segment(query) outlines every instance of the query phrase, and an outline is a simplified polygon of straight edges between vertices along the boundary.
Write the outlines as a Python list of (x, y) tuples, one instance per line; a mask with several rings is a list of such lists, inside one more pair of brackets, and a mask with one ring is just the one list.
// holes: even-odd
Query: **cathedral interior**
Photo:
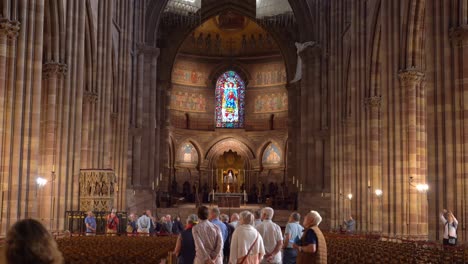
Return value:
[(468, 1), (464, 0), (255, 0), (0, 0), (0, 235), (4, 236), (17, 219), (39, 218), (50, 231), (67, 230), (69, 212), (99, 211), (140, 212), (145, 209), (158, 210), (189, 204), (207, 204), (227, 193), (239, 196), (244, 204), (268, 204), (279, 210), (318, 211), (323, 216), (322, 230), (335, 230), (350, 213), (355, 218), (357, 230), (365, 233), (420, 240), (441, 240), (443, 234), (438, 215), (445, 207), (454, 212), (460, 224), (458, 240), (465, 243), (468, 235), (468, 67), (464, 60), (468, 55)]

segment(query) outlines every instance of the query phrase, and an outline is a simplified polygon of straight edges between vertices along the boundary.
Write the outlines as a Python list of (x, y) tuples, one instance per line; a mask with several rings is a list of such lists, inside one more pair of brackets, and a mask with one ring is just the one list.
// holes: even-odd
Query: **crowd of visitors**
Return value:
[(320, 215), (315, 211), (309, 212), (304, 219), (303, 226), (301, 226), (299, 213), (292, 213), (283, 236), (280, 226), (273, 222), (274, 211), (271, 207), (266, 207), (257, 212), (244, 211), (239, 214), (235, 213), (231, 217), (229, 223), (229, 216), (220, 212), (219, 207), (210, 208), (201, 205), (198, 210), (198, 217), (192, 214), (187, 220), (187, 227), (179, 236), (174, 253), (178, 258), (178, 264), (189, 263), (230, 263), (234, 264), (275, 263), (326, 263), (327, 257), (327, 251), (325, 239), (318, 226), (322, 220)]
[[(244, 211), (239, 214), (235, 213), (231, 217), (221, 213), (218, 207), (209, 208), (205, 206), (200, 206), (197, 215), (193, 214), (188, 217), (184, 225), (178, 216), (174, 219), (169, 215), (163, 216), (160, 221), (147, 210), (139, 217), (133, 214), (129, 216), (127, 230), (129, 234), (139, 233), (143, 235), (149, 235), (154, 232), (178, 235), (174, 253), (177, 257), (177, 263), (214, 264), (230, 263), (234, 264), (269, 263), (297, 263), (301, 264), (318, 263), (327, 263), (327, 243), (323, 234), (319, 227), (322, 218), (318, 212), (312, 211), (306, 214), (301, 225), (301, 216), (296, 212), (291, 214), (283, 235), (281, 228), (273, 221), (274, 211), (271, 207), (266, 207), (257, 212)], [(14, 224), (7, 234), (5, 250), (7, 263), (47, 263), (58, 264), (63, 263), (63, 257), (53, 237), (39, 221), (32, 219), (24, 219)], [(440, 213), (440, 219), (444, 227), (443, 244), (449, 246), (457, 245), (457, 234), (458, 222), (453, 213), (445, 209)], [(87, 212), (87, 216), (84, 221), (86, 226), (86, 236), (94, 236), (96, 231), (96, 220), (92, 212)], [(107, 222), (107, 233), (113, 235), (117, 232), (116, 226), (119, 220), (116, 216), (116, 211), (112, 210), (106, 218)], [(355, 232), (355, 221), (350, 215), (344, 222), (349, 233)]]

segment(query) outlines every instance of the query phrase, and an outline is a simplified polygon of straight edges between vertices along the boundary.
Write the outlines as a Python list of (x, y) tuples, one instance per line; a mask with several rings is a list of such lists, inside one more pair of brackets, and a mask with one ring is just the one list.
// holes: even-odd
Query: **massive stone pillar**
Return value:
[[(127, 190), (128, 203), (126, 207), (132, 210), (155, 209), (156, 207), (155, 199), (156, 189), (161, 185), (160, 181), (155, 179), (160, 178), (161, 142), (161, 114), (160, 109), (165, 96), (163, 91), (166, 88), (157, 81), (157, 63), (159, 55), (159, 49), (142, 43), (137, 45), (137, 76), (135, 93), (131, 95), (134, 99), (135, 111), (130, 129), (130, 137), (132, 141), (131, 179), (128, 183), (129, 187)], [(138, 195), (134, 195), (134, 190)]]
[(406, 145), (405, 152), (403, 185), (405, 187), (404, 190), (407, 194), (406, 203), (407, 203), (406, 214), (407, 228), (403, 235), (413, 238), (427, 238), (427, 198), (425, 193), (418, 192), (417, 187), (418, 184), (426, 184), (425, 154), (418, 151), (418, 145), (422, 143), (418, 141), (418, 133), (425, 130), (425, 118), (421, 118), (421, 109), (418, 109), (418, 102), (426, 99), (421, 96), (423, 87), (421, 84), (424, 74), (416, 69), (410, 68), (399, 72), (401, 90), (404, 95), (405, 101), (404, 107), (405, 119), (404, 127), (406, 135)]
[(1, 207), (1, 228), (0, 232), (3, 236), (6, 231), (16, 220), (27, 217), (34, 217), (37, 211), (36, 186), (35, 181), (39, 171), (40, 114), (43, 36), (44, 1), (26, 1), (22, 0), (13, 5), (8, 1), (4, 1), (2, 18), (0, 20), (0, 115), (0, 145), (0, 171), (2, 196)]
[(369, 113), (369, 137), (368, 141), (369, 147), (369, 171), (370, 175), (369, 186), (368, 184), (371, 205), (370, 209), (371, 219), (369, 231), (376, 233), (382, 233), (382, 202), (381, 198), (383, 188), (382, 183), (380, 153), (380, 118), (381, 96), (373, 96), (366, 98), (366, 107)]
[(323, 61), (324, 57), (322, 48), (316, 43), (304, 50), (300, 55), (302, 59), (303, 75), (300, 84), (300, 132), (299, 141), (301, 144), (298, 150), (298, 158), (300, 170), (299, 181), (299, 210), (304, 213), (313, 209), (320, 211), (324, 219), (328, 219), (323, 224), (323, 228), (328, 229), (330, 226), (330, 197), (323, 194), (330, 192), (329, 187), (326, 186), (324, 164), (327, 153), (326, 142), (329, 136), (328, 129), (322, 119), (323, 111), (327, 110), (322, 108), (323, 86), (324, 79), (323, 74)]

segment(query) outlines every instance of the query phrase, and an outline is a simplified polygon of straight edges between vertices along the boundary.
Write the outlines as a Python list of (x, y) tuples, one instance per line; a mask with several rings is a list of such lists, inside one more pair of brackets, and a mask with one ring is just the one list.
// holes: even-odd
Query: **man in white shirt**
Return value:
[(262, 262), (263, 263), (275, 263), (279, 264), (282, 263), (282, 256), (280, 251), (283, 244), (283, 239), (281, 229), (278, 225), (271, 221), (274, 215), (274, 211), (271, 207), (266, 207), (262, 209), (262, 223), (258, 224), (256, 228), (261, 235), (263, 239), (266, 253)]

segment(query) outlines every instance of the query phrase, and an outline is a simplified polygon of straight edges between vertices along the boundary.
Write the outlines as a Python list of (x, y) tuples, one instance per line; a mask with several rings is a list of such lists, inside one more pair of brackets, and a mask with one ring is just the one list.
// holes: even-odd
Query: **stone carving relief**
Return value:
[(85, 170), (80, 172), (79, 182), (80, 204), (80, 210), (85, 211), (91, 210), (94, 211), (107, 211), (111, 210), (113, 206), (113, 202), (115, 194), (118, 190), (116, 183), (116, 176), (114, 172), (110, 170)]

